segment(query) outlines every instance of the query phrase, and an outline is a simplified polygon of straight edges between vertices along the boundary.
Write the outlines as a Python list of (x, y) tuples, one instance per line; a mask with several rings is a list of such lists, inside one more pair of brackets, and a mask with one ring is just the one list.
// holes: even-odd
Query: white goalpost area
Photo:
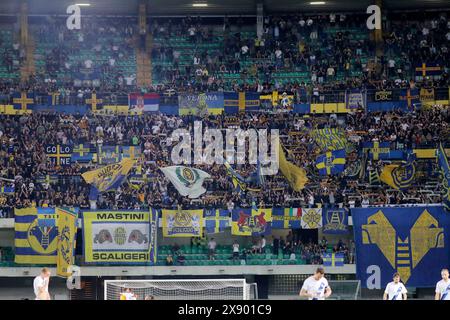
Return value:
[(121, 294), (128, 288), (137, 296), (137, 300), (143, 300), (153, 298), (156, 300), (246, 300), (257, 299), (257, 287), (256, 283), (247, 283), (245, 279), (143, 279), (139, 280), (104, 280), (104, 300), (120, 300)]

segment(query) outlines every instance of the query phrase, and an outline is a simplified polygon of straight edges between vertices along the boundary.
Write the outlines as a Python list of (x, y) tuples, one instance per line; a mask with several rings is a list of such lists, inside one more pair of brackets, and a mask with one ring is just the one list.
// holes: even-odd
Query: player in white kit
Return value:
[(441, 271), (441, 275), (442, 279), (438, 282), (437, 283), (435, 293), (435, 300), (450, 300), (450, 287), (449, 270), (447, 269), (442, 269)]
[(398, 273), (394, 273), (393, 277), (393, 281), (388, 283), (385, 290), (383, 297), (383, 300), (407, 300), (407, 290), (403, 283), (401, 282), (400, 281), (400, 274)]
[(35, 296), (35, 300), (50, 300), (50, 295), (48, 289), (51, 272), (48, 268), (43, 268), (41, 271), (40, 275), (34, 278), (33, 285)]
[(318, 267), (313, 275), (309, 277), (304, 281), (303, 285), (299, 294), (302, 297), (306, 297), (310, 300), (324, 300), (330, 296), (332, 292), (331, 288), (328, 283), (327, 279), (324, 276), (324, 268)]

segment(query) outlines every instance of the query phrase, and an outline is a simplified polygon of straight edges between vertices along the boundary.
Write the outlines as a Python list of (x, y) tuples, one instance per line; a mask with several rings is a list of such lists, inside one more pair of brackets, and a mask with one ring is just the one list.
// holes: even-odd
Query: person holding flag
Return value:
[(383, 300), (407, 300), (407, 290), (403, 283), (401, 282), (400, 281), (400, 274), (396, 272), (393, 276), (393, 281), (388, 283), (385, 290), (383, 297)]
[(435, 300), (450, 300), (450, 287), (449, 270), (447, 269), (442, 269), (441, 271), (441, 275), (442, 279), (441, 280), (437, 282), (435, 293)]

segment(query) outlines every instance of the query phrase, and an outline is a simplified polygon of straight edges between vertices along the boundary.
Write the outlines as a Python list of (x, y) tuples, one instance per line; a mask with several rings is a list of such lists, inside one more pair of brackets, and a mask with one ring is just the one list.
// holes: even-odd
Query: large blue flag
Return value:
[(353, 208), (352, 212), (354, 235), (356, 247), (357, 279), (361, 281), (363, 287), (372, 286), (376, 276), (381, 277), (381, 288), (392, 280), (392, 274), (397, 271), (406, 286), (417, 287), (434, 287), (441, 268), (448, 268), (450, 261), (450, 215), (444, 211), (443, 206), (429, 206), (427, 207), (399, 207)]

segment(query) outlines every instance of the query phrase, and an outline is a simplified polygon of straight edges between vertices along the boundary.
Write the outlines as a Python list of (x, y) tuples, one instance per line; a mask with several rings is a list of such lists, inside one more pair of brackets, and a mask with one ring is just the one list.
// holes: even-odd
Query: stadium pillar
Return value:
[(21, 70), (21, 78), (23, 82), (29, 79), (30, 75), (35, 73), (34, 54), (35, 46), (33, 38), (29, 36), (28, 29), (28, 5), (27, 0), (24, 0), (21, 2), (19, 19), (20, 27), (20, 44), (21, 50), (24, 50), (25, 58), (22, 63)]
[[(382, 27), (382, 23), (381, 25), (381, 29), (375, 29), (374, 32), (374, 38), (376, 46), (376, 53), (379, 58), (383, 53), (383, 48)], [(376, 5), (380, 8), (381, 12), (381, 18), (383, 15), (383, 1), (381, 0), (376, 0)]]
[(137, 73), (136, 81), (138, 88), (147, 87), (151, 85), (152, 72), (151, 51), (153, 38), (150, 32), (148, 32), (147, 17), (147, 7), (145, 1), (141, 1), (139, 5), (138, 21), (139, 37), (138, 41), (136, 43), (136, 51)]
[(260, 39), (262, 38), (264, 31), (263, 18), (264, 20), (263, 14), (264, 16), (263, 9), (263, 3), (258, 3), (257, 6), (257, 38)]
[(28, 43), (28, 5), (26, 0), (25, 0), (21, 3), (20, 14), (20, 43), (22, 47), (26, 47)]

